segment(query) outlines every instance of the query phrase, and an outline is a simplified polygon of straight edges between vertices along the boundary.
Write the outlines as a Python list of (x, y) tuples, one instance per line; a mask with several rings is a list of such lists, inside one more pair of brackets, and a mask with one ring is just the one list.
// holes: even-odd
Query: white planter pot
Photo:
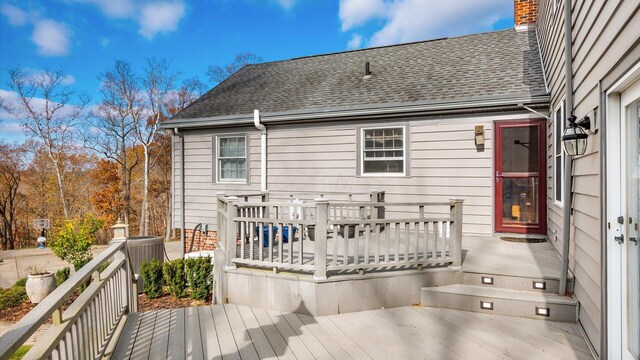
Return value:
[(41, 302), (44, 298), (54, 291), (56, 287), (55, 274), (52, 272), (48, 272), (47, 274), (41, 275), (28, 275), (28, 278), (26, 282), (25, 289), (29, 299), (32, 303), (37, 304)]

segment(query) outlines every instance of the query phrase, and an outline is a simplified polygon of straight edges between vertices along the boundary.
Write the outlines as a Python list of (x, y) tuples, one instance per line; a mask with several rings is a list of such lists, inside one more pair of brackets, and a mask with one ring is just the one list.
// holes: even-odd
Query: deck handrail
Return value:
[[(417, 267), (446, 264), (457, 270), (461, 266), (462, 212), (463, 199), (451, 199), (447, 202), (386, 202), (384, 192), (370, 192), (370, 201), (335, 201), (324, 198), (319, 198), (302, 203), (277, 201), (249, 202), (234, 196), (218, 195), (219, 244), (225, 255), (225, 269), (241, 266), (311, 272), (317, 280), (326, 278), (329, 271), (364, 269), (372, 267), (394, 270), (407, 266)], [(315, 240), (313, 253), (303, 251), (312, 244), (304, 243), (306, 229)], [(434, 207), (449, 207), (448, 215), (437, 216), (445, 210), (424, 211)], [(302, 213), (301, 218), (292, 218), (290, 214)], [(394, 242), (395, 251), (388, 246), (390, 240)], [(359, 246), (365, 247), (358, 252)]]
[[(36, 332), (48, 318), (52, 317), (53, 325), (26, 355), (24, 359), (35, 359), (48, 358), (53, 352), (57, 352), (57, 358), (74, 358), (80, 355), (73, 352), (80, 352), (88, 358), (103, 357), (118, 325), (126, 313), (135, 308), (135, 285), (128, 255), (126, 240), (114, 242), (92, 260), (72, 275), (28, 313), (0, 338), (0, 359), (7, 359)], [(92, 282), (65, 311), (60, 310), (63, 304), (89, 278), (93, 278)], [(100, 266), (114, 259), (104, 271), (98, 272)], [(82, 324), (76, 323), (79, 319), (83, 320)], [(89, 337), (83, 339), (83, 334)]]

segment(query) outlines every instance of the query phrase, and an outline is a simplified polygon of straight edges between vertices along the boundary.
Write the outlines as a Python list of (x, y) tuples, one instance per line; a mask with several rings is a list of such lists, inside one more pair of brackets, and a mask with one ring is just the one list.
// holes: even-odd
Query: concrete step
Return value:
[[(484, 273), (468, 272), (463, 272), (463, 285), (472, 285), (495, 288), (500, 288), (523, 291), (541, 292), (557, 294), (559, 290), (559, 279), (555, 278), (542, 278), (500, 275)], [(570, 278), (567, 283), (567, 287), (571, 292), (572, 286), (572, 279)]]
[(545, 320), (569, 322), (577, 322), (577, 301), (570, 297), (565, 297), (549, 293), (524, 291), (472, 285), (457, 284), (437, 287), (426, 287), (421, 289), (421, 305), (425, 306), (486, 313)]

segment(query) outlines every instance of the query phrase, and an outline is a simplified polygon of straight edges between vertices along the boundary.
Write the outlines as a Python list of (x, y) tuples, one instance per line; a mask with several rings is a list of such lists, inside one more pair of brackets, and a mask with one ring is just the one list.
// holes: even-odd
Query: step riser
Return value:
[[(571, 322), (577, 322), (577, 306), (574, 304), (570, 305), (564, 304), (548, 304), (543, 302), (539, 302), (496, 298), (462, 294), (433, 292), (424, 289), (421, 293), (421, 305), (434, 307), (501, 315), (554, 321)], [(536, 307), (549, 308), (549, 316), (536, 315), (535, 311)], [(481, 301), (488, 302), (492, 302), (493, 310), (481, 309)]]
[[(468, 273), (464, 272), (462, 285), (471, 285), (509, 289), (522, 291), (541, 292), (558, 294), (559, 289), (559, 281), (555, 279), (548, 279), (528, 278), (508, 276), (489, 274)], [(537, 289), (533, 287), (533, 282), (545, 282), (545, 289)], [(489, 278), (493, 278), (493, 285), (483, 283), (483, 277)], [(568, 285), (568, 289), (571, 290), (571, 284), (569, 281)]]

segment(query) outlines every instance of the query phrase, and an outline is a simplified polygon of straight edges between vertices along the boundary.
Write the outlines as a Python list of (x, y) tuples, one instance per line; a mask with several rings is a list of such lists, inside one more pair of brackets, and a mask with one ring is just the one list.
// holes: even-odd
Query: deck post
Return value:
[(237, 238), (237, 226), (235, 226), (234, 217), (238, 217), (238, 208), (237, 204), (238, 198), (234, 196), (229, 196), (231, 197), (227, 197), (227, 224), (225, 228), (226, 232), (226, 239), (224, 240), (226, 245), (226, 260), (225, 269), (235, 269), (236, 267), (232, 260), (232, 259), (236, 258)]
[(450, 216), (453, 220), (453, 227), (452, 231), (453, 241), (453, 262), (450, 267), (456, 269), (461, 269), (462, 261), (462, 236), (463, 214), (463, 205), (464, 199), (456, 199), (452, 198), (449, 202), (450, 202)]
[(314, 267), (315, 265), (314, 276), (314, 280), (322, 280), (327, 278), (327, 230), (328, 212), (329, 200), (322, 198), (314, 200), (316, 205), (316, 219), (315, 236)]
[[(385, 191), (371, 190), (370, 193), (370, 201), (374, 203), (384, 203), (385, 199)], [(384, 219), (385, 217), (385, 210), (384, 206), (374, 206), (374, 209), (378, 210), (376, 211), (371, 211), (371, 218), (374, 219)]]
[[(264, 203), (268, 203), (270, 198), (269, 191), (267, 190), (263, 191), (261, 191), (262, 196), (261, 197), (261, 202)], [(269, 216), (269, 206), (263, 206), (262, 208), (262, 212), (263, 212), (261, 217), (266, 218), (270, 217)]]

